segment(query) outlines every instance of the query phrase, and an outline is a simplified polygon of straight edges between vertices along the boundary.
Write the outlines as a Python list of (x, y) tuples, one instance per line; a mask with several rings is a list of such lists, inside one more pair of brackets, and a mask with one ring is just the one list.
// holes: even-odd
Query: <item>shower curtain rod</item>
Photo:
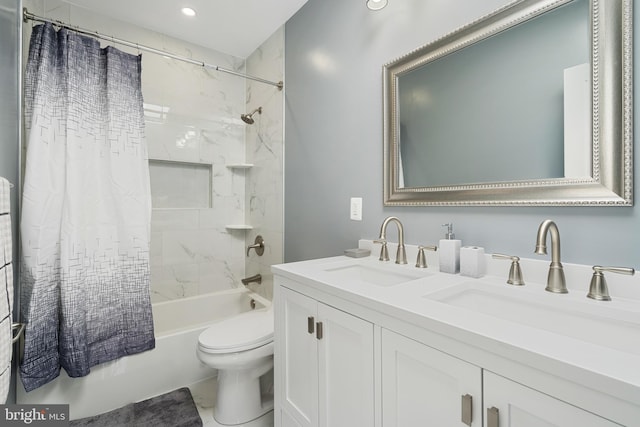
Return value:
[(91, 31), (75, 26), (70, 25), (58, 20), (54, 20), (38, 16), (31, 13), (25, 8), (23, 8), (23, 19), (25, 23), (29, 20), (45, 23), (50, 23), (56, 26), (61, 27), (88, 36), (137, 49), (143, 51), (164, 56), (173, 59), (215, 70), (221, 72), (274, 86), (281, 90), (283, 89), (283, 81), (275, 82), (249, 75), (241, 73), (201, 61), (194, 60), (186, 57), (177, 55), (161, 50), (131, 42), (125, 40), (102, 34), (96, 31)]

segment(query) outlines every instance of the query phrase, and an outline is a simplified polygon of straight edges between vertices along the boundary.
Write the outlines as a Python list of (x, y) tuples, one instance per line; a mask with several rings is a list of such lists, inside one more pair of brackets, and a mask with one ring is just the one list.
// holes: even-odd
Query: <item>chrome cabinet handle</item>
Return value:
[(490, 407), (492, 408), (487, 408), (487, 427), (499, 427), (499, 412), (498, 408), (494, 407)]
[(472, 395), (466, 394), (461, 396), (461, 422), (468, 426), (472, 426)]
[(316, 325), (316, 337), (319, 341), (320, 340), (323, 338), (323, 323), (321, 322), (317, 322)]
[(309, 334), (313, 334), (315, 331), (315, 320), (313, 316), (309, 316), (308, 319), (308, 332)]

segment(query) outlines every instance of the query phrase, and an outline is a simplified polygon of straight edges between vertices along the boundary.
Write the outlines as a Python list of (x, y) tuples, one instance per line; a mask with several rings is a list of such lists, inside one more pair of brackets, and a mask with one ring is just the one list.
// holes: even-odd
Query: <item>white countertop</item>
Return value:
[[(428, 269), (421, 269), (414, 267), (417, 247), (407, 246), (407, 265), (393, 264), (395, 249), (390, 243), (389, 252), (392, 258), (390, 262), (377, 261), (379, 247), (371, 247), (371, 241), (360, 241), (359, 247), (372, 248), (372, 255), (364, 258), (334, 257), (272, 266), (274, 274), (289, 278), (321, 292), (366, 307), (482, 350), (601, 392), (640, 406), (640, 277), (605, 274), (613, 301), (597, 301), (586, 298), (592, 271), (590, 266), (564, 264), (569, 294), (554, 294), (544, 291), (550, 257), (543, 257), (539, 260), (524, 259), (520, 260), (526, 285), (517, 287), (506, 284), (510, 263), (503, 260), (493, 260), (487, 255), (487, 275), (479, 279), (438, 272), (437, 253), (427, 252)], [(627, 332), (619, 333), (629, 333), (629, 345), (623, 349), (610, 348), (589, 339), (588, 329), (584, 340), (551, 331), (548, 325), (545, 329), (451, 305), (424, 296), (467, 283), (492, 289), (500, 286), (500, 292), (513, 293), (540, 304), (548, 300), (550, 305), (561, 311), (563, 302), (575, 303), (596, 314), (611, 309), (623, 313), (628, 322)], [(379, 286), (357, 280), (339, 280), (326, 270), (358, 264), (367, 265), (373, 268), (416, 278), (393, 286)]]

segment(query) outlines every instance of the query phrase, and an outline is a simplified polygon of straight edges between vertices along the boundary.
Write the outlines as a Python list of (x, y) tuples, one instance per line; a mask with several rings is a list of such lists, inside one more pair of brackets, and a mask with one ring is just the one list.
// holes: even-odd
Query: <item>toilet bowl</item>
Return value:
[(273, 334), (274, 328), (273, 313), (271, 309), (251, 311), (226, 319), (211, 326), (198, 337), (197, 356), (205, 365), (218, 370), (216, 400), (214, 404), (214, 419), (221, 425), (249, 425), (257, 427), (264, 425), (272, 425), (272, 420), (273, 400), (273, 395), (262, 396), (260, 378), (268, 373), (272, 373), (273, 365)]

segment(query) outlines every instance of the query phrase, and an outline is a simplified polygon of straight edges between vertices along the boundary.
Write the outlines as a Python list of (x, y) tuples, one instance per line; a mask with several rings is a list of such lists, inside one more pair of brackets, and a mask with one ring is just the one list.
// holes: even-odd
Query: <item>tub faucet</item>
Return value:
[(536, 246), (535, 253), (541, 255), (547, 254), (546, 247), (546, 236), (549, 231), (551, 235), (551, 254), (552, 260), (549, 269), (546, 289), (544, 290), (555, 293), (567, 293), (565, 277), (562, 265), (560, 259), (560, 238), (559, 231), (555, 223), (551, 220), (545, 220), (540, 224), (537, 235)]
[(398, 229), (398, 245), (395, 264), (407, 264), (405, 247), (404, 242), (404, 234), (403, 225), (397, 217), (387, 217), (382, 224), (379, 237), (378, 239), (374, 240), (374, 243), (381, 243), (382, 245), (379, 260), (382, 261), (388, 261), (389, 257), (387, 248), (386, 231), (387, 225), (391, 222), (395, 222)]
[(258, 284), (261, 284), (262, 280), (262, 278), (261, 274), (257, 274), (253, 276), (247, 278), (241, 279), (241, 283), (242, 281), (243, 285), (248, 286), (248, 284), (254, 282)]

